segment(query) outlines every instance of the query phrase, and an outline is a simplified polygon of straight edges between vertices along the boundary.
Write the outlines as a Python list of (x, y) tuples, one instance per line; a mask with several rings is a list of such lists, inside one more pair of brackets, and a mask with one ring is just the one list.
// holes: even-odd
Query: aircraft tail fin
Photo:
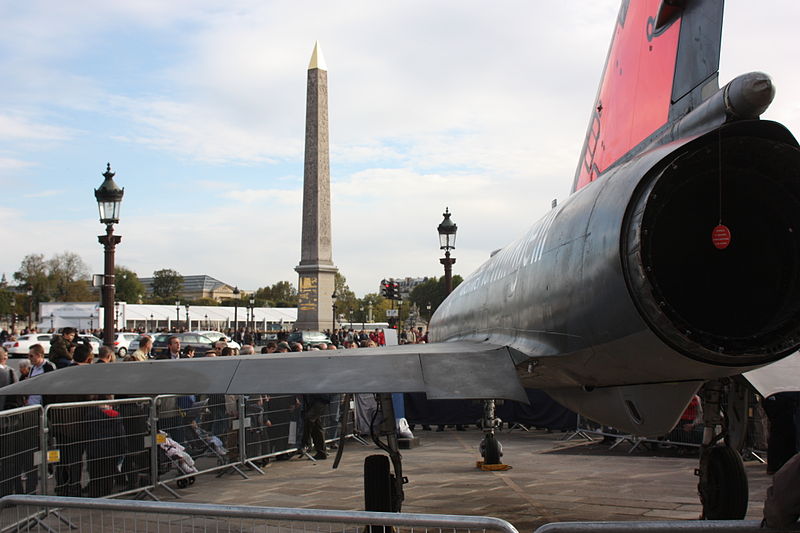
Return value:
[(670, 124), (692, 110), (706, 98), (718, 90), (717, 76), (718, 72), (722, 22), (723, 0), (623, 0), (620, 9), (572, 188), (572, 193), (596, 179), (609, 168), (637, 153)]

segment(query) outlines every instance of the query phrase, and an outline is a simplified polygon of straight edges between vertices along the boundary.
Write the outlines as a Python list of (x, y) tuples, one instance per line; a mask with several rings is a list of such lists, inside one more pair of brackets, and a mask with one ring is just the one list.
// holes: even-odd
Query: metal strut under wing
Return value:
[(37, 394), (115, 394), (138, 395), (170, 394), (331, 393), (425, 392), (430, 399), (509, 399), (527, 403), (527, 397), (517, 377), (515, 366), (524, 356), (509, 347), (464, 341), (362, 349), (244, 356), (83, 365), (47, 373), (0, 389), (0, 394), (22, 395)]

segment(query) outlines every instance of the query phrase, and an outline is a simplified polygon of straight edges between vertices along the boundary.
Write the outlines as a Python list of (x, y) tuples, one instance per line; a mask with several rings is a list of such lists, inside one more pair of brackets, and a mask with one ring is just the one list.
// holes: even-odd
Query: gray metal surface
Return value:
[[(206, 504), (191, 504), (175, 502), (151, 502), (124, 500), (74, 498), (63, 497), (15, 495), (0, 498), (0, 509), (13, 505), (35, 507), (46, 509), (79, 509), (108, 514), (112, 512), (143, 513), (155, 515), (178, 515), (202, 517), (221, 517), (233, 519), (251, 519), (267, 521), (281, 521), (332, 524), (357, 524), (361, 525), (376, 524), (404, 527), (437, 528), (452, 530), (488, 530), (509, 533), (517, 533), (516, 528), (506, 521), (491, 517), (401, 513), (382, 513), (355, 511), (235, 506)], [(99, 517), (96, 522), (98, 531), (103, 531), (103, 522)], [(291, 530), (302, 530), (302, 526), (293, 526)], [(163, 527), (169, 527), (171, 522), (165, 521)], [(123, 523), (124, 518), (120, 517), (119, 522)]]
[(638, 533), (666, 533), (676, 531), (684, 533), (753, 533), (765, 531), (760, 526), (760, 521), (689, 521), (683, 520), (681, 521), (642, 522), (564, 522), (547, 524), (536, 529), (534, 533)]
[(504, 347), (473, 342), (449, 342), (437, 344), (423, 344), (342, 351), (154, 361), (71, 367), (42, 375), (0, 389), (0, 394), (124, 394), (128, 395), (218, 393), (235, 394), (258, 393), (425, 392), (439, 399), (500, 398), (527, 402), (527, 397), (516, 376), (515, 364), (508, 349)]

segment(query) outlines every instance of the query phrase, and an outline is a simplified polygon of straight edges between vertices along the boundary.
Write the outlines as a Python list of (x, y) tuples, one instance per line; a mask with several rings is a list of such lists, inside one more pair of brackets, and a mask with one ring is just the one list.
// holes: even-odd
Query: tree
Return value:
[(153, 276), (152, 289), (154, 297), (167, 300), (179, 298), (183, 285), (184, 277), (176, 271), (171, 269), (163, 269), (153, 272)]
[(121, 301), (129, 303), (140, 303), (145, 293), (145, 287), (140, 281), (137, 274), (133, 271), (123, 266), (117, 266), (115, 270), (115, 276), (116, 298)]
[[(439, 278), (433, 277), (415, 287), (410, 294), (410, 300), (417, 305), (422, 316), (429, 320), (432, 315), (445, 299), (446, 293), (445, 281), (444, 276)], [(452, 280), (454, 289), (464, 280), (460, 275), (454, 275)], [(428, 313), (427, 306), (431, 305), (430, 313)]]
[(65, 252), (57, 255), (47, 261), (48, 277), (50, 281), (50, 296), (56, 301), (91, 301), (95, 299), (88, 288), (89, 269), (85, 262), (76, 254), (72, 252)]
[(50, 299), (50, 280), (48, 274), (48, 265), (44, 258), (44, 254), (31, 254), (24, 257), (20, 265), (20, 269), (13, 274), (13, 278), (18, 282), (18, 286), (27, 290), (31, 290), (35, 300), (42, 301), (46, 301)]
[(345, 276), (338, 272), (335, 275), (334, 285), (337, 298), (335, 303), (337, 308), (336, 314), (344, 317), (347, 321), (359, 308), (359, 301), (354, 293), (347, 284)]
[(271, 286), (259, 288), (255, 293), (254, 297), (258, 306), (259, 302), (269, 303), (276, 307), (296, 307), (298, 304), (298, 292), (294, 285), (288, 281), (279, 281)]

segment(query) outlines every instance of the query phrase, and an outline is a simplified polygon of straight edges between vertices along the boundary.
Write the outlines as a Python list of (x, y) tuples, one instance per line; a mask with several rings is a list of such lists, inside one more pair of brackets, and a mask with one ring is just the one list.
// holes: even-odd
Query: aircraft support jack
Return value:
[(495, 432), (503, 422), (496, 416), (496, 401), (493, 399), (484, 400), (484, 414), (481, 422), (481, 426), (484, 432), (484, 437), (480, 445), (480, 451), (481, 455), (484, 459), (483, 464), (488, 465), (495, 465), (502, 464), (500, 459), (502, 455), (502, 447), (496, 438)]
[[(376, 395), (377, 403), (376, 418), (381, 417), (379, 428), (371, 427), (372, 438), (376, 445), (389, 455), (372, 455), (365, 458), (364, 474), (365, 510), (380, 512), (400, 512), (404, 498), (403, 485), (409, 481), (402, 473), (402, 457), (399, 450), (394, 410), (391, 393), (381, 393)], [(370, 526), (370, 530), (374, 532), (384, 526)], [(390, 461), (395, 474), (390, 473), (389, 465)], [(386, 442), (381, 441), (381, 436), (386, 437)]]
[(702, 391), (704, 427), (703, 441), (701, 446), (699, 467), (694, 473), (699, 476), (698, 490), (703, 509), (701, 518), (707, 520), (742, 520), (747, 510), (748, 498), (748, 483), (742, 460), (738, 451), (727, 444), (728, 422), (723, 415), (722, 406), (726, 404), (725, 400), (730, 380), (712, 380), (705, 384)]

